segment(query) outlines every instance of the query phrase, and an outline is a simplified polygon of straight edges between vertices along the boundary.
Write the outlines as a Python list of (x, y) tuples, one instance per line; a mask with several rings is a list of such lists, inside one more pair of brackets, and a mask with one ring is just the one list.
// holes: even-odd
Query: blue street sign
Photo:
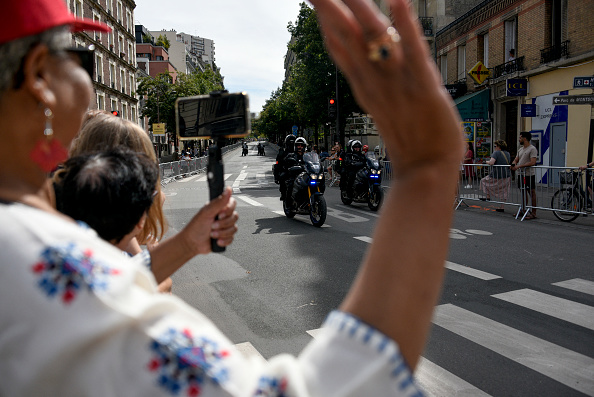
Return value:
[(574, 81), (573, 86), (574, 89), (579, 88), (594, 88), (594, 77), (590, 76), (588, 77), (574, 77)]
[(521, 117), (536, 117), (537, 115), (537, 105), (535, 104), (521, 104)]
[(507, 96), (527, 96), (528, 83), (527, 79), (507, 79), (506, 82)]
[(298, 127), (299, 126), (295, 125), (293, 126), (292, 127), (292, 131), (293, 135), (295, 135), (296, 136), (298, 132)]

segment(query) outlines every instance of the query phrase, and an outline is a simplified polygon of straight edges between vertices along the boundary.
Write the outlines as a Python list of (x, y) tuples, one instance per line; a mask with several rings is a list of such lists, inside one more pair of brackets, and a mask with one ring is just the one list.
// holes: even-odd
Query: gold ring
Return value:
[(376, 62), (381, 60), (385, 60), (389, 58), (391, 54), (391, 46), (400, 41), (400, 36), (394, 27), (387, 27), (386, 34), (385, 34), (378, 38), (368, 42), (368, 57), (370, 61)]

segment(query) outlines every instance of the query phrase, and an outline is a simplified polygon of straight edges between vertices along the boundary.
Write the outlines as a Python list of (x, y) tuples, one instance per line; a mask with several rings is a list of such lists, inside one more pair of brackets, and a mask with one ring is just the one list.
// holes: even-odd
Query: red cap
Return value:
[(76, 18), (68, 9), (64, 0), (0, 0), (2, 11), (2, 16), (0, 16), (0, 43), (5, 43), (20, 38), (40, 33), (55, 27), (63, 25), (70, 25), (72, 32), (78, 32), (83, 30), (109, 32), (111, 30), (107, 25), (84, 18)]

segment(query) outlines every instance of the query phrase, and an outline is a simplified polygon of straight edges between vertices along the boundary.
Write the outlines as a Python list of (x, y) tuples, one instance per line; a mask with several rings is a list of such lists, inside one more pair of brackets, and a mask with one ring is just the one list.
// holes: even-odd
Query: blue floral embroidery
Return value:
[(287, 397), (287, 394), (285, 394), (287, 387), (287, 382), (285, 378), (278, 379), (271, 377), (260, 377), (258, 389), (254, 395), (254, 397)]
[(171, 328), (152, 342), (150, 348), (156, 354), (148, 365), (149, 370), (158, 372), (158, 384), (173, 395), (178, 395), (184, 388), (188, 396), (194, 397), (200, 395), (203, 386), (207, 380), (216, 385), (220, 385), (229, 379), (228, 370), (222, 360), (229, 355), (229, 351), (220, 349), (217, 343), (204, 337), (194, 337), (189, 330), (181, 331)]
[(90, 291), (105, 290), (109, 283), (109, 277), (121, 273), (116, 269), (112, 269), (94, 259), (92, 250), (83, 250), (74, 243), (67, 243), (46, 248), (41, 254), (40, 260), (32, 267), (32, 271), (39, 276), (38, 286), (50, 297), (61, 296), (64, 303), (71, 303), (81, 289), (85, 288)]

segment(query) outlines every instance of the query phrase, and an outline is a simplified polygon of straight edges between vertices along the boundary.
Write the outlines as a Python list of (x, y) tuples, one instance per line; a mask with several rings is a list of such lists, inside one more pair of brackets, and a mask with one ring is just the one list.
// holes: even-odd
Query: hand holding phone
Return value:
[[(210, 201), (218, 197), (223, 193), (224, 187), (224, 170), (220, 145), (218, 143), (210, 146), (208, 152), (207, 176), (209, 187)], [(211, 248), (212, 252), (221, 252), (225, 251), (225, 247), (218, 246), (215, 239), (211, 239)]]

